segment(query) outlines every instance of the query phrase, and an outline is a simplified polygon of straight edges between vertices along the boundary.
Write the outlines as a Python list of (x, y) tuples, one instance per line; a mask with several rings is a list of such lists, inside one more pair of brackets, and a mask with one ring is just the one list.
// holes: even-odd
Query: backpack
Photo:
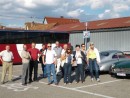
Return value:
[[(44, 62), (42, 61), (42, 56), (43, 56), (42, 54), (39, 58), (40, 63)], [(47, 53), (47, 49), (44, 50), (44, 52), (41, 48), (40, 53), (41, 51), (43, 55), (46, 50)], [(45, 57), (46, 57), (45, 55), (44, 60), (45, 62)], [(46, 55), (46, 53), (44, 54)]]

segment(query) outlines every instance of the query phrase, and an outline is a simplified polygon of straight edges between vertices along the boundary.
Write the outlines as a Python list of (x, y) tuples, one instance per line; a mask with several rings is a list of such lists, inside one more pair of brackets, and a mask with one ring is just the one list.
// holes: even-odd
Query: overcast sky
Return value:
[(45, 16), (58, 17), (62, 16), (70, 18), (77, 18), (81, 20), (79, 21), (88, 21), (100, 19), (105, 19), (122, 17), (126, 17), (130, 16), (130, 0), (0, 0), (0, 24), (3, 25), (7, 26), (11, 26), (15, 27), (15, 26), (19, 27), (23, 27), (25, 22), (32, 21), (43, 22), (43, 20)]

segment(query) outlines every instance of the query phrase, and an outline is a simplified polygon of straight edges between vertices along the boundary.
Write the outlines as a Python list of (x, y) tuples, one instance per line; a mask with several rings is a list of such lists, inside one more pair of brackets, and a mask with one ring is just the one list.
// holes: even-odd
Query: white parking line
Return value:
[[(62, 88), (74, 91), (77, 91), (78, 92), (87, 94), (97, 96), (104, 98), (116, 98), (114, 97), (108, 96), (96, 93), (89, 92), (87, 91), (79, 90), (75, 88), (70, 88), (62, 86), (57, 86), (52, 84), (52, 86), (59, 87), (57, 88)], [(48, 83), (40, 81), (39, 82), (39, 83), (46, 84)], [(13, 75), (13, 77), (17, 77), (19, 76)], [(1, 73), (1, 72), (0, 71), (0, 73)]]
[[(88, 87), (98, 85), (109, 83), (118, 81), (122, 81), (120, 80), (116, 80), (114, 81), (110, 81), (96, 84), (85, 86), (80, 87), (72, 88), (61, 86), (57, 86), (52, 84), (52, 86), (54, 86), (60, 88), (64, 88), (65, 89), (74, 91), (82, 93), (91, 95), (96, 96), (98, 96), (104, 98), (116, 98), (114, 97), (109, 96), (96, 93), (85, 91), (77, 89), (80, 88)], [(39, 82), (39, 83), (46, 84), (48, 83), (40, 81)], [(13, 77), (18, 77), (20, 76), (13, 75)], [(0, 73), (1, 73), (1, 72), (0, 71)]]
[(85, 88), (94, 86), (106, 84), (114, 82), (123, 81), (121, 80), (112, 80), (114, 81), (109, 81), (96, 84), (89, 85), (85, 86), (76, 87), (73, 89)]
[[(106, 98), (116, 98), (114, 97), (108, 96), (100, 94), (90, 92), (76, 89), (74, 88), (70, 88), (62, 86), (57, 86), (52, 84), (52, 86), (54, 86), (60, 88), (64, 88), (65, 89), (74, 91), (87, 94), (101, 97)], [(40, 81), (39, 82), (39, 83), (46, 84), (48, 83)]]

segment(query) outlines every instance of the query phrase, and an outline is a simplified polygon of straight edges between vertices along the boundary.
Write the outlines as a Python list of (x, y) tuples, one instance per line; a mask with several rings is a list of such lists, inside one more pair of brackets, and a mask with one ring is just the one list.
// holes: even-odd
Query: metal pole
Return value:
[[(85, 38), (85, 39), (86, 51), (87, 49), (87, 38)], [(86, 28), (86, 32), (87, 30), (88, 23), (86, 22), (85, 24)]]

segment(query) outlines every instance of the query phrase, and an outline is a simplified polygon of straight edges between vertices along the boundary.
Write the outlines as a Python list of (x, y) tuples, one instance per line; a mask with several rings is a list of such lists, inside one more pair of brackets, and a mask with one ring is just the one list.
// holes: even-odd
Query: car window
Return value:
[(115, 58), (125, 58), (125, 57), (124, 53), (120, 52), (117, 53), (112, 56), (113, 60)]
[(109, 56), (109, 52), (100, 52), (100, 58), (102, 59)]
[(109, 56), (109, 53), (107, 52), (102, 52), (101, 51), (100, 56)]

